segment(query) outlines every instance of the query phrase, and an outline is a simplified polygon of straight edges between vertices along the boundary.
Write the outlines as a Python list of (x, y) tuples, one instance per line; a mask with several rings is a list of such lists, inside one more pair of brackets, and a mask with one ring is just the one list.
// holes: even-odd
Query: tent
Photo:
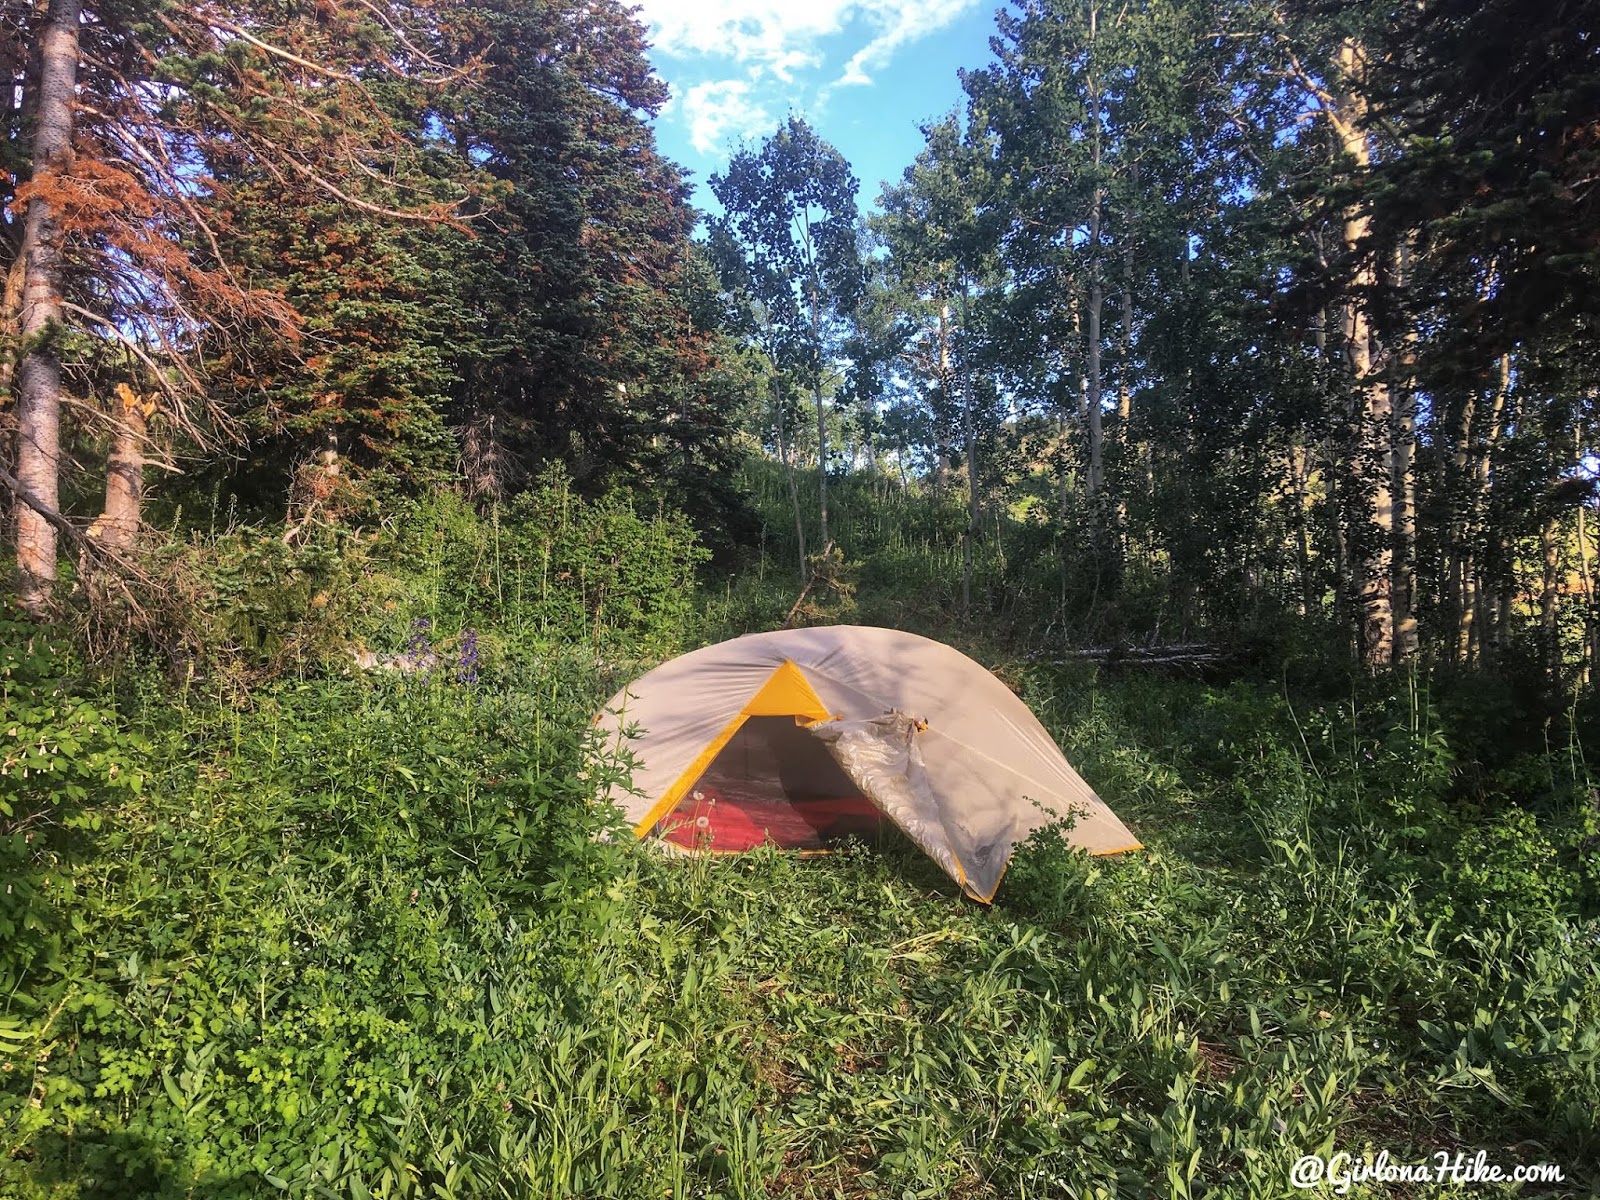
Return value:
[(823, 850), (839, 839), (874, 832), (885, 818), (903, 831), (977, 901), (991, 901), (1017, 842), (1039, 827), (1072, 815), (1068, 840), (1098, 855), (1140, 849), (1139, 841), (1081, 778), (1028, 707), (989, 671), (948, 645), (909, 633), (876, 627), (832, 626), (752, 634), (691, 652), (651, 670), (615, 695), (596, 722), (610, 750), (633, 757), (632, 779), (611, 792), (636, 834), (688, 852), (736, 852), (769, 842), (801, 852)]

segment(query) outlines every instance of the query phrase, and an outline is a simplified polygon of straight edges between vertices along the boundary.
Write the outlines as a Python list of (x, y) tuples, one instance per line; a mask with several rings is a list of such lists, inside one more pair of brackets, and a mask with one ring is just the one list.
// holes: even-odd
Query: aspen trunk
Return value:
[(1595, 660), (1594, 647), (1595, 624), (1594, 617), (1595, 599), (1593, 578), (1590, 562), (1586, 516), (1587, 500), (1579, 505), (1576, 515), (1576, 540), (1584, 602), (1583, 616), (1581, 682), (1585, 687), (1590, 683)]
[(974, 542), (978, 532), (980, 520), (980, 491), (975, 416), (969, 386), (963, 387), (963, 418), (965, 449), (968, 470), (969, 520), (964, 545), (963, 572), (963, 608), (971, 611), (971, 587), (975, 550)]
[(1461, 576), (1461, 608), (1458, 632), (1458, 648), (1460, 662), (1471, 663), (1477, 661), (1482, 649), (1482, 631), (1476, 619), (1480, 604), (1477, 582), (1477, 567), (1472, 557), (1468, 555), (1463, 557)]
[[(1102, 348), (1103, 277), (1100, 245), (1104, 198), (1098, 175), (1102, 157), (1099, 98), (1093, 70), (1087, 76), (1088, 103), (1092, 114), (1092, 162), (1095, 175), (1088, 222), (1089, 285), (1086, 312), (1086, 347), (1087, 409), (1089, 448), (1088, 491), (1092, 539), (1097, 553), (1103, 548), (1105, 516), (1104, 505), (1104, 459)], [(1089, 5), (1089, 35), (1091, 57), (1097, 33), (1097, 5)]]
[[(0, 336), (15, 338), (19, 334), (26, 253), (26, 222), (24, 213), (23, 230), (9, 229), (6, 249), (10, 252), (0, 306)], [(35, 119), (39, 95), (40, 56), (28, 47), (16, 47), (21, 61), (8, 63), (5, 78), (9, 84), (16, 79), (20, 65), (21, 85), (8, 95), (7, 104), (17, 116), (9, 128), (24, 131), (37, 127)], [(0, 355), (0, 392), (10, 396), (16, 364), (12, 355)], [(13, 191), (21, 179), (13, 180)]]
[(1332, 454), (1330, 448), (1325, 448), (1324, 463), (1330, 485), (1330, 500), (1333, 511), (1331, 522), (1335, 560), (1335, 589), (1334, 600), (1335, 620), (1341, 628), (1350, 629), (1358, 597), (1353, 594), (1352, 581), (1355, 575), (1350, 544), (1346, 532), (1346, 514), (1352, 506), (1349, 495), (1353, 482)]
[[(1362, 482), (1355, 510), (1359, 531), (1354, 546), (1357, 600), (1361, 613), (1360, 654), (1369, 667), (1387, 664), (1395, 658), (1393, 585), (1394, 493), (1393, 407), (1390, 387), (1375, 368), (1373, 331), (1363, 297), (1376, 285), (1374, 267), (1363, 257), (1352, 278), (1352, 297), (1344, 302), (1341, 316), (1342, 338), (1355, 407), (1357, 477)], [(1329, 114), (1343, 150), (1359, 172), (1365, 173), (1371, 163), (1365, 130), (1366, 100), (1360, 89), (1364, 83), (1363, 51), (1356, 41), (1348, 38), (1340, 46), (1337, 69), (1348, 88), (1335, 111)], [(1347, 255), (1361, 255), (1371, 225), (1368, 213), (1354, 206), (1346, 212), (1341, 236)]]
[(1298, 607), (1300, 615), (1305, 616), (1317, 606), (1311, 571), (1310, 536), (1308, 522), (1309, 502), (1309, 474), (1306, 447), (1296, 444), (1291, 451), (1291, 474), (1295, 490), (1295, 525), (1297, 562), (1300, 576), (1300, 593)]
[[(1579, 503), (1576, 512), (1575, 538), (1583, 600), (1582, 640), (1580, 654), (1581, 684), (1587, 686), (1590, 682), (1594, 660), (1595, 598), (1588, 543), (1587, 518), (1588, 500), (1586, 496)], [(1579, 420), (1574, 429), (1574, 461), (1581, 465), (1584, 458), (1584, 426)]]
[[(1132, 218), (1124, 235), (1124, 243), (1121, 254), (1122, 280), (1118, 391), (1118, 441), (1125, 446), (1129, 438), (1128, 426), (1131, 416), (1131, 396), (1134, 301), (1134, 231)], [(1133, 185), (1137, 188), (1138, 172), (1136, 166), (1132, 170)]]
[[(1115, 510), (1119, 561), (1126, 563), (1129, 559), (1127, 492), (1129, 487), (1131, 399), (1134, 302), (1134, 249), (1137, 224), (1137, 207), (1130, 205), (1121, 252), (1122, 279), (1120, 344), (1118, 355), (1116, 461), (1119, 466)], [(1128, 167), (1131, 187), (1136, 194), (1140, 177), (1136, 161)]]
[[(30, 198), (24, 220), (22, 284), (19, 327), (22, 355), (16, 381), (16, 428), (15, 477), (34, 499), (52, 510), (59, 509), (60, 440), (62, 367), (52, 342), (61, 322), (62, 234), (47, 190)], [(72, 110), (77, 68), (81, 0), (51, 0), (40, 44), (39, 96), (34, 137), (32, 182), (48, 181), (63, 174), (71, 163)], [(19, 499), (14, 506), (20, 604), (33, 615), (42, 615), (49, 605), (57, 571), (57, 533), (45, 518)]]
[[(821, 550), (825, 552), (831, 541), (829, 527), (828, 494), (828, 444), (821, 376), (822, 368), (820, 360), (813, 365), (812, 385), (816, 412), (818, 468), (820, 533)], [(811, 290), (811, 318), (813, 337), (813, 345), (820, 355), (820, 315), (819, 302), (815, 282)]]
[(1560, 565), (1559, 524), (1557, 513), (1553, 509), (1544, 516), (1540, 528), (1541, 572), (1540, 610), (1541, 633), (1547, 668), (1554, 678), (1560, 671), (1559, 620)]
[[(1416, 385), (1417, 335), (1414, 326), (1407, 326), (1398, 358), (1399, 378), (1389, 437), (1391, 452), (1390, 490), (1394, 501), (1392, 594), (1393, 652), (1396, 663), (1410, 660), (1418, 651), (1418, 628), (1416, 614), (1417, 583), (1415, 553), (1416, 505), (1414, 454), (1416, 419)], [(1397, 251), (1396, 282), (1402, 291), (1409, 286), (1412, 271), (1411, 246), (1406, 242)]]
[[(982, 501), (981, 476), (979, 465), (974, 390), (964, 363), (958, 361), (949, 362), (951, 384), (960, 393), (963, 422), (963, 434), (968, 477), (968, 525), (964, 545), (963, 578), (963, 608), (969, 612), (971, 607), (971, 587), (976, 551), (975, 542), (980, 530)], [(967, 328), (969, 319), (967, 282), (964, 277), (960, 281), (960, 311), (963, 331)], [(942, 316), (941, 331), (945, 328), (945, 320)]]
[[(1511, 380), (1511, 356), (1503, 353), (1499, 365), (1499, 378), (1486, 416), (1487, 426), (1478, 447), (1470, 478), (1469, 510), (1475, 535), (1483, 539), (1476, 548), (1483, 559), (1473, 564), (1471, 586), (1477, 626), (1472, 632), (1477, 657), (1481, 658), (1486, 647), (1496, 645), (1509, 620), (1510, 605), (1508, 589), (1497, 598), (1492, 589), (1497, 579), (1490, 569), (1491, 564), (1500, 564), (1503, 556), (1488, 540), (1487, 519), (1493, 485), (1496, 452), (1505, 423)], [(1513, 585), (1507, 581), (1505, 590)]]
[(1452, 477), (1445, 479), (1446, 456), (1441, 452), (1439, 456), (1439, 493), (1449, 499), (1448, 531), (1445, 569), (1446, 603), (1454, 624), (1450, 645), (1451, 660), (1460, 663), (1468, 662), (1471, 653), (1473, 606), (1470, 590), (1471, 547), (1469, 541), (1471, 492), (1468, 478), (1472, 425), (1475, 418), (1476, 396), (1469, 391), (1463, 402), (1454, 435), (1453, 453), (1448, 457), (1454, 472)]
[(808, 559), (803, 516), (793, 464), (785, 434), (785, 401), (781, 384), (775, 379), (773, 383), (773, 391), (775, 398), (775, 427), (780, 459), (783, 466), (795, 524), (799, 559), (800, 580), (803, 584), (809, 581)]

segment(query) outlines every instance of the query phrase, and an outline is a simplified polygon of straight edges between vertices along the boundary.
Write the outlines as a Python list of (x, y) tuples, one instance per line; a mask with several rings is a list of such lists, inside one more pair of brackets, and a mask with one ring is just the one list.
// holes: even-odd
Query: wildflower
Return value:
[(478, 665), (479, 659), (476, 629), (469, 628), (464, 632), (461, 644), (456, 679), (457, 683), (467, 686), (474, 686), (478, 681)]
[(412, 621), (411, 632), (404, 652), (401, 657), (401, 669), (425, 677), (435, 664), (436, 658), (430, 642), (431, 620), (425, 617), (418, 617)]

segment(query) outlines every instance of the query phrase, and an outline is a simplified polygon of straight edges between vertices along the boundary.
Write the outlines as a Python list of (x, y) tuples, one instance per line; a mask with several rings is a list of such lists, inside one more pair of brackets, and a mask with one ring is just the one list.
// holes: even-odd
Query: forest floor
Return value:
[[(1443, 821), (1440, 796), (1460, 771), (1417, 690), (1373, 702), (1295, 706), (1272, 685), (1103, 678), (1093, 670), (992, 660), (1150, 849), (1093, 861), (1045, 837), (1022, 852), (993, 907), (977, 906), (903, 842), (804, 862), (767, 852), (684, 862), (595, 838), (594, 779), (576, 770), (588, 718), (625, 670), (554, 649), (529, 667), (480, 679), (327, 677), (275, 682), (228, 706), (129, 679), (118, 686), (123, 736), (137, 746), (141, 777), (97, 810), (35, 883), (64, 916), (11, 1010), (38, 1014), (0, 1057), (0, 1193), (22, 1197), (187, 1196), (990, 1197), (1291, 1195), (1290, 1166), (1304, 1154), (1387, 1152), (1397, 1164), (1483, 1150), (1490, 1165), (1556, 1164), (1567, 1181), (1547, 1186), (1356, 1185), (1354, 1195), (1591, 1195), (1599, 1187), (1600, 925), (1584, 914), (1548, 820)], [(1589, 793), (1556, 778), (1549, 760), (1551, 803), (1583, 808)]]

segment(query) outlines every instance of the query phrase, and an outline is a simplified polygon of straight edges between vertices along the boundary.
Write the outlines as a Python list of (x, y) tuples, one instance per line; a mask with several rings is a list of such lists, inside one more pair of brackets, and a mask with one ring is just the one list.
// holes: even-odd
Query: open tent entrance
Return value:
[(885, 818), (838, 765), (824, 744), (801, 725), (795, 716), (745, 716), (742, 724), (656, 827), (665, 840), (685, 849), (715, 852), (741, 852), (769, 843), (791, 850), (820, 851), (848, 838), (873, 839), (881, 833)]

